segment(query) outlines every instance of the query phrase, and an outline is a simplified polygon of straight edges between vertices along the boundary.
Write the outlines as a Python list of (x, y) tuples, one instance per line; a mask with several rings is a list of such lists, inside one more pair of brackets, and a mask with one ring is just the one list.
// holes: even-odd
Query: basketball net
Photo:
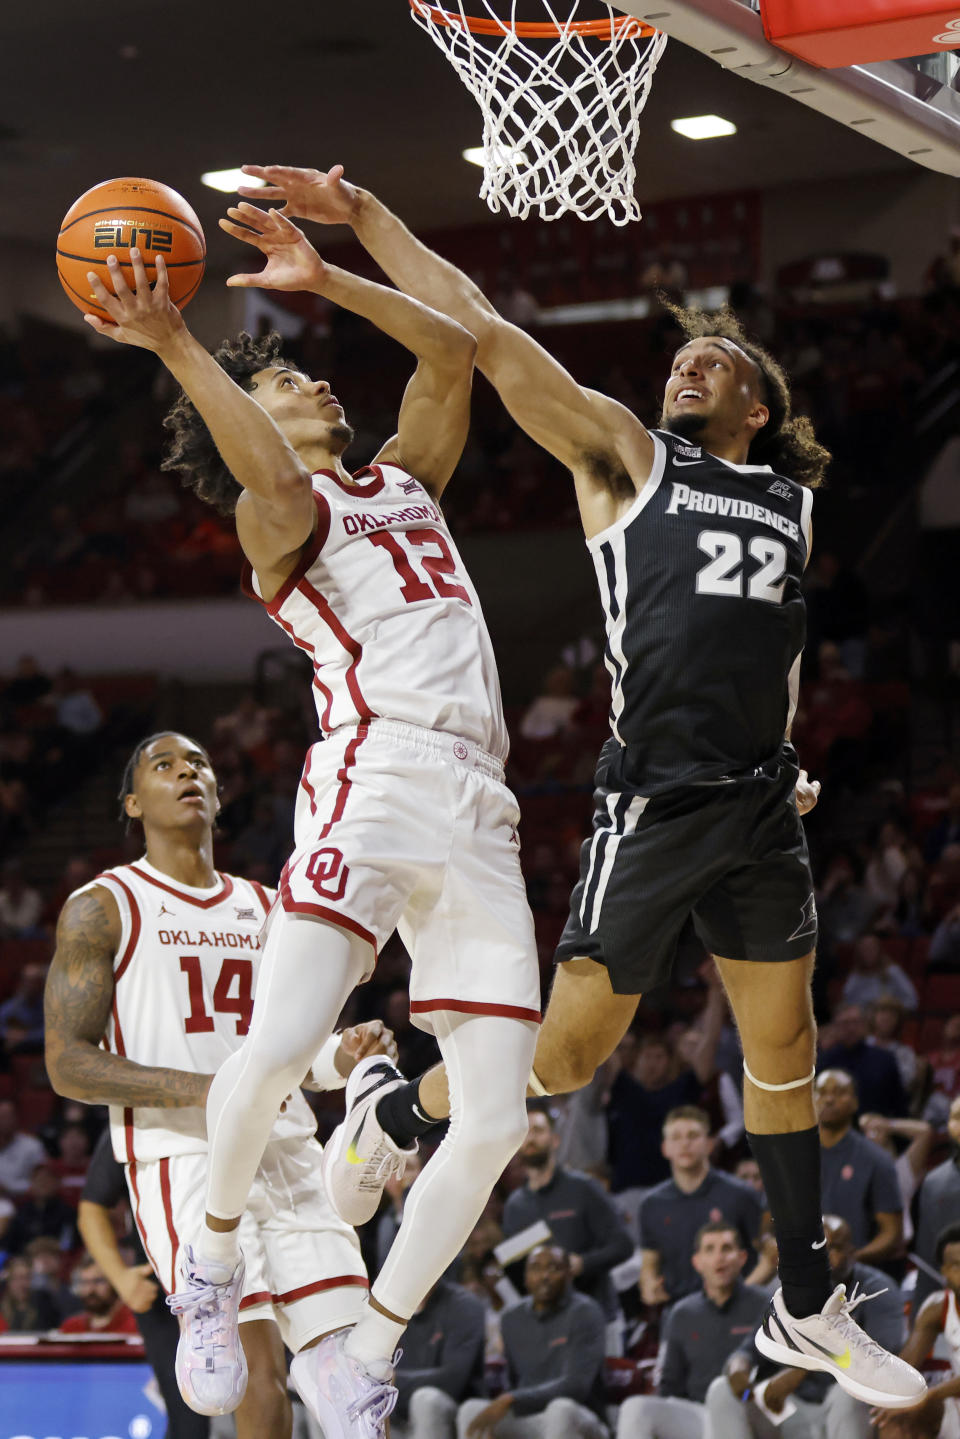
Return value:
[(553, 220), (569, 212), (589, 221), (606, 214), (616, 226), (641, 218), (634, 190), (636, 175), (634, 161), (641, 117), (667, 37), (604, 3), (605, 20), (576, 20), (579, 0), (565, 0), (566, 18), (558, 17), (548, 0), (536, 0), (536, 9), (546, 18), (533, 22), (516, 19), (517, 0), (473, 0), (470, 9), (486, 13), (467, 15), (462, 0), (447, 0), (447, 10), (423, 0), (409, 0), (414, 20), (442, 50), (480, 106), (483, 117), (484, 178), (479, 194), (495, 214), (503, 207), (512, 217), (524, 219), (535, 208), (543, 220)]

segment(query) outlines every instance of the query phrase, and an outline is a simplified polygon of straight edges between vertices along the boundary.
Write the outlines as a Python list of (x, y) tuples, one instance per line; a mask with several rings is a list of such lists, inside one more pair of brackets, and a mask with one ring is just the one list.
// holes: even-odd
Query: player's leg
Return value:
[(810, 989), (813, 954), (775, 964), (715, 957), (739, 1029), (744, 1057), (744, 1115), (748, 1138), (761, 1170), (778, 1244), (784, 1303), (797, 1316), (819, 1312), (831, 1293), (827, 1252), (823, 1240), (819, 1134), (813, 1102), (813, 1075), (816, 1052), (816, 1033)]
[(433, 1022), (446, 1069), (451, 1097), (450, 1125), (441, 1145), (412, 1187), (406, 1199), (402, 1224), (384, 1265), (371, 1290), (371, 1304), (346, 1346), (361, 1361), (391, 1356), (405, 1325), (428, 1291), (460, 1251), (489, 1198), (490, 1191), (529, 1129), (524, 1096), (536, 1039), (536, 1026), (530, 1022), (488, 1014), (470, 1015), (438, 1012)]
[(293, 1425), (293, 1412), (287, 1389), (284, 1347), (277, 1324), (271, 1320), (255, 1320), (240, 1324), (240, 1334), (249, 1374), (247, 1390), (241, 1403), (235, 1412), (236, 1439), (290, 1439)]
[(233, 1412), (242, 1398), (246, 1384), (246, 1364), (236, 1328), (244, 1271), (237, 1233), (252, 1181), (282, 1103), (298, 1087), (333, 1028), (348, 995), (370, 965), (370, 947), (342, 928), (290, 915), (281, 909), (274, 914), (266, 941), (250, 1031), (242, 1047), (228, 1058), (213, 1080), (207, 1099), (208, 1168), (205, 1221), (184, 1250), (179, 1290), (172, 1305), (183, 1317), (177, 1364), (179, 1384), (186, 1400), (203, 1413)]
[[(573, 1092), (589, 1082), (598, 1067), (612, 1055), (635, 1015), (640, 996), (614, 994), (606, 967), (589, 958), (564, 961), (557, 966), (548, 1005), (539, 1031), (528, 1094), (551, 1095)], [(386, 1097), (376, 1108), (381, 1125), (399, 1147), (405, 1147), (450, 1114), (446, 1067), (440, 1064)]]

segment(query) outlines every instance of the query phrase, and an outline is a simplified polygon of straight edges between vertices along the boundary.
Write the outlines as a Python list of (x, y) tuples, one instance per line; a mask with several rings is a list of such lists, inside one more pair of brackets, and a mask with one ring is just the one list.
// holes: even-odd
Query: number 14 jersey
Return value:
[(780, 754), (796, 702), (800, 657), (805, 637), (805, 607), (800, 585), (810, 546), (812, 492), (764, 466), (732, 464), (669, 432), (655, 430), (652, 474), (622, 519), (588, 541), (598, 575), (607, 631), (606, 664), (612, 679), (611, 728), (620, 746), (620, 780), (647, 798), (679, 786), (722, 782), (769, 763)]
[[(101, 1045), (110, 1051), (143, 1065), (212, 1075), (240, 1045), (249, 1028), (261, 957), (260, 931), (275, 894), (256, 882), (221, 873), (211, 890), (185, 886), (142, 859), (102, 872), (92, 884), (108, 890), (116, 901), (121, 921), (121, 936), (113, 964), (114, 999)], [(109, 1111), (113, 1151), (120, 1162), (157, 1160), (180, 1154), (203, 1153), (207, 1148), (204, 1108), (125, 1107), (111, 1104)], [(297, 1089), (277, 1119), (272, 1139), (312, 1137), (317, 1126), (303, 1094)]]
[[(298, 564), (276, 595), (265, 604), (268, 614), (312, 661), (314, 698), (323, 733), (374, 718), (392, 719), (464, 737), (502, 761), (508, 748), (494, 654), (477, 596), (437, 504), (416, 479), (394, 464), (376, 464), (345, 482), (332, 471), (320, 470), (312, 476), (318, 525)], [(262, 602), (255, 576), (247, 564), (243, 581), (245, 593)]]

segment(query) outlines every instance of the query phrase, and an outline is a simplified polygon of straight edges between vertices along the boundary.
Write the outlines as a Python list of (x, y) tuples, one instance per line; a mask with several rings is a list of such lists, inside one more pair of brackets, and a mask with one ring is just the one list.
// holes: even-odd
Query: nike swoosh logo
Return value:
[(825, 1247), (827, 1240), (825, 1236), (821, 1241), (811, 1244), (811, 1248), (815, 1250), (819, 1250)]
[(831, 1355), (832, 1360), (842, 1369), (849, 1369), (851, 1362), (851, 1352), (849, 1346), (842, 1355)]
[(415, 1117), (418, 1118), (421, 1122), (429, 1124), (431, 1121), (427, 1115), (420, 1109), (419, 1105), (414, 1102), (410, 1106)]
[(358, 1141), (362, 1133), (365, 1121), (365, 1116), (349, 1144), (346, 1151), (346, 1157), (347, 1163), (355, 1166), (364, 1163), (363, 1159), (358, 1153), (356, 1147)]
[(673, 462), (676, 467), (684, 467), (692, 465), (698, 465), (705, 462), (702, 460), (682, 460), (674, 458)]

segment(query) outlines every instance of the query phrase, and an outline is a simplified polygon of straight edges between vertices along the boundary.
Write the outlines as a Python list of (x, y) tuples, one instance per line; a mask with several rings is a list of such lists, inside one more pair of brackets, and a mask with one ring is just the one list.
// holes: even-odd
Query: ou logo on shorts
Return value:
[(344, 862), (342, 853), (338, 848), (331, 846), (316, 851), (311, 855), (305, 871), (317, 894), (326, 899), (337, 900), (342, 898), (345, 890), (349, 869)]
[(945, 32), (932, 37), (933, 43), (939, 44), (960, 46), (960, 17), (946, 22), (947, 28)]
[(453, 752), (456, 758), (462, 761), (467, 759), (469, 752), (467, 745), (461, 741), (457, 740), (453, 746)]

